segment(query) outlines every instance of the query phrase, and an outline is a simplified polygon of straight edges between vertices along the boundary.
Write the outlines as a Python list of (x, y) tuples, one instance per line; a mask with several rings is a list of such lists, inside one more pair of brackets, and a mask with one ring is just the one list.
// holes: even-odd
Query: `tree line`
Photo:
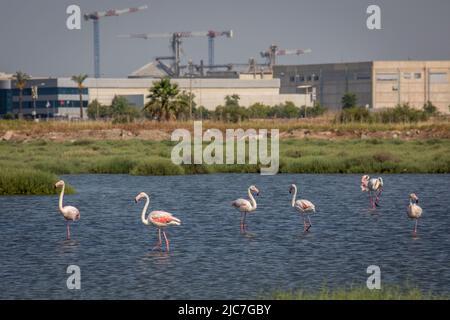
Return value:
[(312, 107), (298, 107), (293, 102), (288, 102), (273, 106), (265, 105), (261, 103), (256, 103), (247, 108), (239, 104), (240, 96), (235, 94), (226, 96), (224, 100), (224, 104), (216, 107), (215, 110), (209, 110), (202, 106), (198, 106), (195, 100), (195, 95), (186, 91), (181, 91), (176, 83), (172, 83), (168, 77), (154, 83), (147, 96), (148, 101), (142, 110), (137, 109), (129, 106), (128, 102), (124, 97), (116, 96), (113, 100), (111, 106), (105, 106), (100, 104), (95, 100), (88, 105), (88, 116), (92, 119), (101, 119), (107, 118), (122, 122), (125, 121), (131, 121), (139, 117), (143, 117), (159, 121), (182, 120), (190, 120), (207, 119), (228, 122), (237, 122), (252, 119), (261, 119), (313, 117), (320, 116), (325, 112), (325, 108), (317, 104)]
[(398, 104), (392, 108), (386, 108), (372, 112), (367, 108), (363, 106), (358, 106), (357, 96), (353, 93), (346, 93), (342, 98), (341, 102), (342, 104), (342, 110), (336, 114), (335, 122), (342, 123), (354, 122), (375, 123), (408, 123), (413, 122), (426, 121), (431, 117), (440, 115), (436, 106), (433, 105), (431, 101), (427, 101), (421, 109), (411, 107), (409, 103)]

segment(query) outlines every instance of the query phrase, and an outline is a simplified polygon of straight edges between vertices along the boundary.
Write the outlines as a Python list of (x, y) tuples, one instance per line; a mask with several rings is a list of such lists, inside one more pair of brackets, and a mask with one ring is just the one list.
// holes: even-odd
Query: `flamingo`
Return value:
[[(135, 198), (135, 201), (137, 204), (140, 199), (145, 198), (146, 202), (142, 211), (141, 220), (144, 225), (148, 225), (153, 224), (158, 230), (158, 240), (157, 244), (153, 249), (157, 249), (161, 250), (162, 244), (161, 233), (161, 229), (173, 225), (181, 225), (181, 220), (173, 216), (171, 213), (163, 211), (152, 211), (146, 218), (145, 216), (150, 203), (150, 199), (149, 195), (144, 192), (140, 192)], [(167, 253), (169, 251), (169, 241), (164, 230), (162, 232), (165, 240)]]
[(63, 199), (65, 187), (65, 183), (62, 179), (55, 184), (55, 188), (62, 187), (59, 199), (59, 210), (67, 222), (67, 239), (70, 240), (70, 229), (69, 222), (72, 221), (76, 221), (80, 219), (80, 214), (79, 210), (75, 207), (71, 206), (63, 206)]
[(251, 185), (248, 189), (248, 196), (250, 200), (240, 198), (232, 202), (232, 206), (234, 207), (241, 212), (241, 222), (240, 227), (242, 232), (246, 231), (245, 230), (245, 225), (246, 215), (251, 212), (255, 211), (257, 208), (257, 204), (255, 198), (253, 197), (253, 193), (255, 193), (258, 197), (260, 192), (259, 191), (257, 187), (253, 185)]
[(410, 201), (408, 208), (407, 206), (407, 214), (410, 219), (415, 219), (415, 225), (413, 233), (415, 236), (417, 233), (418, 219), (421, 218), (423, 210), (422, 209), (418, 204), (419, 200), (418, 196), (414, 193), (413, 193), (409, 195)]
[[(383, 189), (384, 183), (382, 178), (381, 177), (375, 178), (370, 178), (370, 176), (366, 175), (364, 175), (361, 180), (361, 190), (364, 192), (368, 192), (370, 205), (372, 209), (375, 209), (375, 207), (379, 207), (379, 202)], [(374, 197), (375, 195), (375, 199), (373, 199)]]
[[(311, 223), (310, 214), (315, 213), (316, 211), (315, 206), (311, 201), (302, 199), (300, 200), (296, 200), (297, 194), (297, 186), (294, 184), (292, 184), (289, 189), (289, 193), (293, 195), (292, 199), (291, 206), (302, 215), (304, 224), (304, 232), (308, 232), (312, 225)], [(308, 225), (306, 222), (305, 218), (305, 214), (307, 214), (308, 221)]]

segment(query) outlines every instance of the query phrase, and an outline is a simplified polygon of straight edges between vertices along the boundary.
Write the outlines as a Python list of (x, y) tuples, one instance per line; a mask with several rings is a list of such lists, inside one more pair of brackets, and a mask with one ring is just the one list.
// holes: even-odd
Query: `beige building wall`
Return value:
[(376, 109), (392, 107), (400, 103), (408, 103), (413, 107), (418, 108), (422, 108), (427, 101), (431, 101), (438, 109), (441, 113), (449, 113), (450, 99), (450, 61), (375, 61), (373, 69), (373, 104)]
[[(219, 105), (223, 105), (226, 96), (236, 94), (240, 96), (240, 104), (247, 107), (255, 103), (261, 103), (269, 105), (274, 105), (283, 103), (290, 101), (300, 106), (303, 105), (312, 106), (310, 95), (298, 94), (280, 94), (280, 84), (278, 79), (266, 79), (262, 80), (248, 79), (173, 79), (172, 81), (179, 84), (180, 91), (192, 92), (195, 96), (195, 103), (199, 106), (203, 106), (209, 110), (213, 110)], [(90, 79), (85, 83), (89, 90), (89, 101), (91, 102), (96, 99), (101, 103), (107, 105), (111, 104), (114, 96), (139, 96), (143, 98), (143, 103), (148, 102), (147, 96), (149, 93), (148, 88), (150, 88), (155, 80), (143, 79), (102, 79), (98, 80)]]

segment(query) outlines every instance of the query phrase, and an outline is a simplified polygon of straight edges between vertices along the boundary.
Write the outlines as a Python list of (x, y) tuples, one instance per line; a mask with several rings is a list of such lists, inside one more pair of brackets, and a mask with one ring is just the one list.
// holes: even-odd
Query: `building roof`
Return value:
[(0, 72), (0, 79), (4, 80), (11, 79), (12, 79), (13, 75), (14, 74), (9, 74), (2, 72)]
[(169, 76), (169, 74), (164, 70), (164, 66), (160, 65), (163, 63), (157, 61), (153, 61), (133, 72), (129, 76), (129, 78), (163, 78)]

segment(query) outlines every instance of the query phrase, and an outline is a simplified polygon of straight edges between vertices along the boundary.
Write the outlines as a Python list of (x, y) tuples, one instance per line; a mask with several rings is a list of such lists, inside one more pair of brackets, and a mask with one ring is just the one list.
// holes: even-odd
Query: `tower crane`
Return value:
[(279, 49), (277, 45), (271, 45), (268, 50), (264, 51), (260, 53), (262, 57), (267, 59), (267, 63), (271, 71), (276, 62), (276, 57), (278, 56), (293, 55), (301, 55), (309, 53), (313, 52), (312, 51), (311, 49)]
[(211, 31), (187, 32), (161, 33), (147, 34), (135, 34), (121, 35), (118, 37), (126, 38), (147, 39), (145, 40), (156, 38), (171, 38), (170, 44), (172, 52), (172, 57), (163, 57), (161, 58), (173, 60), (172, 68), (173, 72), (176, 76), (180, 76), (180, 57), (182, 38), (199, 37), (208, 37), (208, 58), (209, 66), (212, 67), (214, 66), (214, 42), (216, 37), (225, 36), (228, 38), (233, 38), (233, 30), (225, 31), (217, 31), (209, 30)]
[(86, 21), (92, 20), (93, 24), (94, 53), (94, 72), (95, 78), (99, 78), (101, 74), (100, 71), (100, 39), (99, 20), (104, 17), (119, 16), (128, 13), (133, 13), (147, 9), (149, 7), (146, 5), (135, 8), (128, 8), (119, 10), (115, 10), (99, 11), (90, 13), (83, 16)]

